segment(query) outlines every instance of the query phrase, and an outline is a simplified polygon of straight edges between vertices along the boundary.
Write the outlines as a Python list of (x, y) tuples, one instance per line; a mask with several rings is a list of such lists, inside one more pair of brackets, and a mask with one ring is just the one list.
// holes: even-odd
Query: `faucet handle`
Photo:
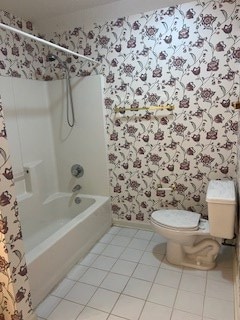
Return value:
[(84, 170), (82, 166), (78, 164), (74, 164), (71, 168), (71, 173), (74, 177), (79, 178), (83, 176), (84, 172)]

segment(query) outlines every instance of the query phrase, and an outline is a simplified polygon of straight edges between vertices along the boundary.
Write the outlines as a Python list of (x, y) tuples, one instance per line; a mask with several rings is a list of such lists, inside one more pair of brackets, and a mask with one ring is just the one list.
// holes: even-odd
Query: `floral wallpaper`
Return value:
[[(100, 61), (101, 65), (97, 67), (88, 62), (83, 62), (72, 56), (59, 56), (66, 60), (72, 75), (81, 76), (100, 73), (105, 76), (104, 98), (106, 111), (106, 127), (108, 135), (108, 156), (113, 214), (114, 218), (129, 221), (147, 222), (152, 211), (162, 207), (173, 207), (194, 210), (206, 215), (205, 193), (209, 179), (236, 178), (236, 166), (237, 116), (230, 103), (237, 101), (239, 94), (239, 63), (240, 59), (239, 34), (239, 5), (233, 0), (197, 1), (128, 17), (124, 17), (101, 24), (75, 28), (62, 33), (54, 33), (50, 40), (63, 46)], [(2, 54), (0, 58), (1, 74), (22, 77), (48, 80), (63, 77), (64, 73), (59, 64), (46, 62), (45, 56), (49, 49), (29, 40), (7, 32), (2, 32)], [(171, 112), (161, 111), (130, 111), (115, 113), (115, 108), (132, 108), (156, 105), (171, 105), (176, 108)], [(32, 32), (33, 28), (30, 22), (24, 22), (4, 12), (1, 20)], [(174, 191), (164, 191), (157, 187), (168, 187), (174, 186)]]
[[(235, 0), (193, 1), (193, 2), (127, 17), (120, 17), (114, 21), (74, 28), (62, 33), (54, 33), (50, 39), (54, 42), (102, 62), (98, 67), (70, 56), (61, 56), (67, 63), (72, 75), (83, 76), (100, 73), (105, 76), (104, 95), (106, 114), (106, 128), (108, 135), (108, 157), (113, 215), (115, 219), (131, 222), (136, 221), (142, 223), (147, 222), (152, 211), (164, 206), (194, 210), (206, 215), (205, 193), (209, 179), (236, 178), (238, 118), (230, 103), (237, 101), (239, 96), (239, 68), (240, 58), (239, 5)], [(5, 311), (12, 320), (24, 319), (24, 313), (31, 313), (31, 307), (27, 285), (27, 275), (21, 243), (21, 235), (15, 198), (12, 194), (11, 165), (3, 159), (9, 159), (2, 113), (0, 117), (1, 170), (0, 175), (1, 188), (1, 212), (0, 221), (1, 251), (0, 260), (1, 286), (5, 291), (1, 295), (2, 302), (7, 301), (5, 310), (0, 309), (0, 318)], [(18, 35), (0, 30), (0, 75), (25, 78), (49, 80), (65, 76), (58, 63), (47, 63), (45, 57), (49, 49)], [(0, 10), (0, 21), (34, 34), (38, 33), (31, 23)], [(176, 108), (172, 111), (124, 111), (124, 108), (133, 108), (154, 105), (171, 105)], [(16, 279), (16, 293), (12, 294), (11, 279)], [(159, 190), (158, 185), (164, 187), (175, 186), (173, 191)], [(115, 107), (122, 108), (122, 112), (115, 114)]]
[[(44, 74), (45, 66), (45, 57), (47, 53), (48, 48), (40, 43), (36, 43), (36, 41), (31, 40), (16, 33), (14, 33), (0, 29), (0, 76), (6, 76), (31, 79), (42, 79)], [(13, 15), (13, 14), (0, 10), (0, 22), (11, 26), (34, 35), (38, 35), (37, 29), (35, 29), (30, 21), (25, 21), (22, 19)]]
[(0, 181), (1, 185), (0, 198), (0, 320), (24, 320), (30, 318), (32, 314), (31, 302), (28, 281), (27, 270), (22, 242), (22, 237), (20, 223), (18, 217), (18, 207), (14, 192), (14, 187), (12, 169), (9, 157), (6, 132), (4, 122), (2, 105), (0, 100)]
[[(231, 106), (232, 102), (237, 101), (239, 94), (239, 64), (240, 60), (239, 5), (231, 0), (202, 2), (198, 1), (129, 17), (125, 17), (99, 25), (88, 26), (83, 29), (78, 27), (60, 34), (56, 33), (51, 37), (53, 41), (102, 62), (101, 66), (92, 70), (93, 66), (88, 63), (82, 64), (70, 56), (66, 60), (73, 75), (85, 75), (96, 72), (102, 73), (105, 77), (104, 97), (107, 116), (108, 154), (113, 216), (117, 219), (132, 221), (147, 222), (152, 211), (164, 207), (175, 207), (181, 209), (194, 210), (206, 215), (205, 193), (209, 179), (236, 178), (236, 167), (237, 159), (236, 146), (238, 125), (236, 113)], [(155, 105), (172, 105), (176, 108), (172, 112), (160, 111), (124, 111), (124, 108), (133, 108)], [(46, 70), (45, 79), (50, 79), (62, 74), (52, 74), (52, 69)], [(158, 188), (159, 184), (163, 187), (175, 187), (174, 191), (165, 191)], [(115, 107), (122, 108), (123, 112), (115, 113)]]

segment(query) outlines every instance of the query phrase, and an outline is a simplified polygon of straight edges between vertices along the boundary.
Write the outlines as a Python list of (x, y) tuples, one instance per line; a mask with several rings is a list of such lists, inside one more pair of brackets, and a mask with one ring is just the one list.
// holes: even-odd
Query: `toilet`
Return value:
[(160, 235), (167, 239), (166, 257), (168, 262), (175, 265), (190, 267), (201, 270), (208, 270), (216, 267), (216, 261), (220, 248), (221, 239), (232, 239), (234, 236), (234, 228), (236, 213), (237, 202), (234, 182), (230, 180), (210, 180), (208, 187), (206, 197), (208, 208), (208, 220), (202, 218), (199, 213), (184, 210), (170, 209), (163, 209), (153, 212), (150, 219), (153, 229)]

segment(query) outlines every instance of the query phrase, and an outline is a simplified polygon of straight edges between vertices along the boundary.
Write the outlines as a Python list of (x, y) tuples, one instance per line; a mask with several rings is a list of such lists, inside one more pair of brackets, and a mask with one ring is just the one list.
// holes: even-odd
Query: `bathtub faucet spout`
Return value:
[(72, 192), (74, 193), (80, 190), (81, 188), (81, 186), (79, 185), (77, 185), (73, 187)]

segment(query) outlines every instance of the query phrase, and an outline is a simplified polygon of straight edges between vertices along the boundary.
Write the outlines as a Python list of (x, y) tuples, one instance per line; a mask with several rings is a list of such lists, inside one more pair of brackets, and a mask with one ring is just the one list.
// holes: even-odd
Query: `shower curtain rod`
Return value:
[(97, 61), (80, 54), (65, 48), (61, 46), (55, 44), (51, 42), (38, 37), (22, 31), (18, 29), (12, 27), (2, 23), (0, 23), (0, 27), (4, 29), (10, 30), (10, 31), (18, 33), (22, 35), (30, 38), (37, 41), (49, 46), (53, 47), (56, 49), (60, 50), (78, 57), (82, 58), (98, 65), (100, 65), (100, 62)]

